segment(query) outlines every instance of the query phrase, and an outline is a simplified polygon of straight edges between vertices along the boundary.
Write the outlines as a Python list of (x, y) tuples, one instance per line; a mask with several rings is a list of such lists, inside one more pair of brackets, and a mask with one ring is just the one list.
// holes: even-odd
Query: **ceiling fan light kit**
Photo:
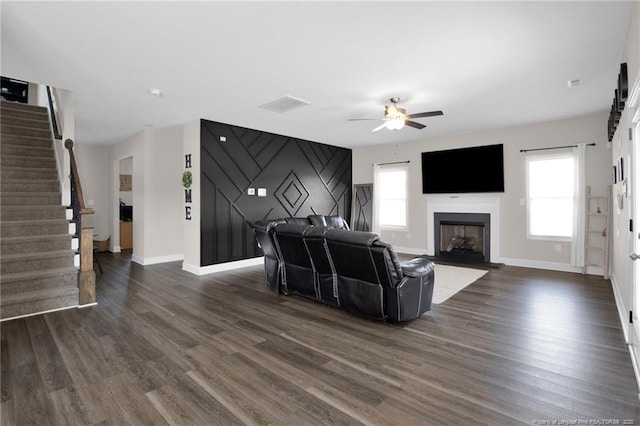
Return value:
[(389, 99), (392, 104), (385, 106), (384, 118), (380, 119), (370, 119), (362, 118), (350, 119), (350, 121), (371, 120), (384, 120), (383, 124), (373, 129), (372, 132), (376, 132), (384, 128), (391, 130), (400, 130), (406, 125), (417, 129), (421, 129), (427, 126), (411, 120), (417, 118), (423, 118), (443, 115), (443, 111), (432, 111), (407, 115), (405, 109), (397, 106), (399, 99), (398, 97), (393, 97)]

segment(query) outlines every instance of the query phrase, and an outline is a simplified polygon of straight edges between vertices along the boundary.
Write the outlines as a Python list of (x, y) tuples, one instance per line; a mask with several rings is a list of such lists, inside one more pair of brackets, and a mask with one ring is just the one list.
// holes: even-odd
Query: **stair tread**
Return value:
[(6, 274), (2, 274), (2, 283), (36, 279), (37, 278), (42, 278), (55, 277), (68, 274), (76, 274), (79, 270), (75, 267), (67, 267), (53, 268), (47, 269), (26, 271)]
[(59, 250), (40, 252), (34, 252), (13, 254), (3, 255), (2, 258), (3, 262), (32, 259), (43, 259), (75, 255), (74, 251), (70, 249), (66, 250)]
[[(37, 178), (35, 179), (29, 179), (29, 183), (58, 183), (57, 179), (53, 178), (43, 179)], [(4, 178), (6, 179), (2, 179), (2, 183), (23, 183), (25, 179), (9, 178)]]
[(8, 243), (21, 242), (34, 242), (50, 240), (57, 239), (71, 239), (72, 235), (70, 234), (55, 234), (51, 235), (40, 235), (30, 236), (8, 237), (3, 237), (0, 244)]
[(41, 224), (57, 224), (65, 222), (68, 223), (71, 221), (67, 219), (33, 219), (31, 220), (6, 221), (4, 220), (0, 221), (1, 225), (9, 224), (13, 226), (22, 225), (27, 225), (36, 223)]
[(0, 103), (0, 107), (5, 108), (12, 109), (16, 109), (30, 111), (41, 111), (45, 113), (47, 112), (47, 108), (39, 105), (35, 105), (27, 104), (19, 102), (14, 102), (6, 100), (2, 100)]
[(41, 136), (25, 135), (5, 135), (5, 138), (11, 139), (14, 138), (24, 138), (37, 140), (45, 142), (52, 143), (52, 141), (50, 137)]
[(25, 206), (1, 206), (1, 209), (13, 210), (34, 209), (67, 209), (71, 208), (60, 204), (53, 204), (51, 205), (47, 205)]
[(58, 191), (54, 192), (25, 192), (21, 193), (1, 191), (0, 194), (0, 199), (6, 196), (25, 197), (50, 196), (53, 194), (59, 194), (59, 192)]
[(77, 287), (70, 287), (55, 288), (51, 289), (33, 290), (25, 292), (11, 293), (2, 296), (2, 301), (1, 305), (4, 307), (17, 303), (24, 303), (36, 300), (57, 298), (58, 297), (67, 295), (71, 295), (79, 291)]

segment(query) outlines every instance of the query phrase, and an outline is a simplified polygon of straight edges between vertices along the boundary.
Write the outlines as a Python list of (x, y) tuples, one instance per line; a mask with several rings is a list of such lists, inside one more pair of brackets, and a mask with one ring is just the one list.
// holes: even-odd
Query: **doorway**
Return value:
[(120, 160), (119, 165), (119, 197), (118, 201), (119, 205), (119, 238), (121, 250), (133, 250), (133, 191), (133, 158), (131, 156)]

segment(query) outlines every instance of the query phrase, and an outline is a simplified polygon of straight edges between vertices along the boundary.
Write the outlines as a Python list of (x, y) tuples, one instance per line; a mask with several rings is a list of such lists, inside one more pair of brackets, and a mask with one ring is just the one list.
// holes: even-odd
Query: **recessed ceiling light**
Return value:
[(162, 96), (162, 92), (161, 90), (156, 88), (152, 88), (151, 90), (150, 88), (150, 93), (154, 96), (158, 97)]
[(579, 78), (575, 79), (569, 80), (568, 79), (567, 84), (569, 88), (577, 87), (582, 85), (582, 80)]

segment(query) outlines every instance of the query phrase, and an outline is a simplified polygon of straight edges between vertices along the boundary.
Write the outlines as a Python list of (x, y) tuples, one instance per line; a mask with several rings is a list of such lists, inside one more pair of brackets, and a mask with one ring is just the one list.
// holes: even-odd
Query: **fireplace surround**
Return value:
[(489, 226), (489, 230), (484, 233), (490, 236), (490, 245), (488, 249), (488, 255), (491, 263), (499, 264), (501, 260), (499, 255), (500, 251), (500, 196), (492, 195), (424, 195), (426, 206), (427, 240), (427, 255), (432, 256), (436, 256), (434, 217), (436, 213), (480, 213), (490, 215)]
[(434, 217), (434, 238), (435, 256), (453, 260), (475, 262), (490, 262), (491, 233), (490, 214), (480, 213), (467, 213), (435, 212)]

